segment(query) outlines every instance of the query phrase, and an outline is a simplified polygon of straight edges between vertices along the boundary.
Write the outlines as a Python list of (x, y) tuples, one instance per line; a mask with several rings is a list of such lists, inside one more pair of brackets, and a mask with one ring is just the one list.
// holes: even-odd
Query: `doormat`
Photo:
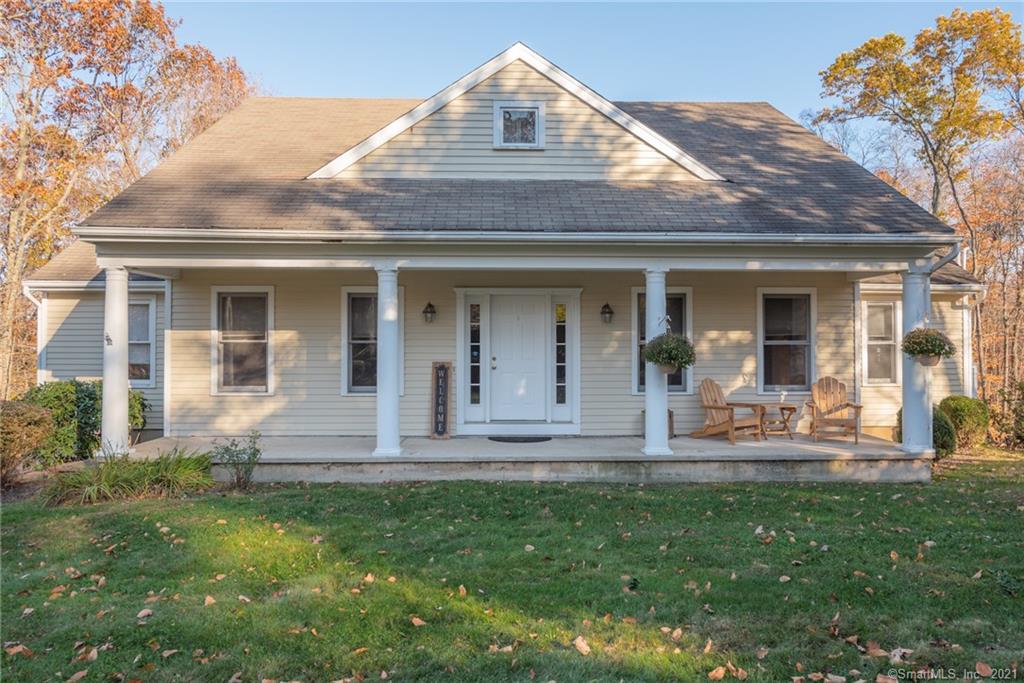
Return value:
[(491, 441), (502, 443), (537, 443), (550, 441), (552, 437), (536, 436), (495, 436), (488, 439)]

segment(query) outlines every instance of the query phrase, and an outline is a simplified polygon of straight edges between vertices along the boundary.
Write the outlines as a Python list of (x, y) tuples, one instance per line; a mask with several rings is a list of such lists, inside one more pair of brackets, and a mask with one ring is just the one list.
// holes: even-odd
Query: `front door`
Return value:
[(548, 296), (529, 294), (491, 296), (491, 327), (490, 392), (491, 419), (502, 421), (534, 421), (547, 419), (546, 363), (547, 336), (545, 326)]

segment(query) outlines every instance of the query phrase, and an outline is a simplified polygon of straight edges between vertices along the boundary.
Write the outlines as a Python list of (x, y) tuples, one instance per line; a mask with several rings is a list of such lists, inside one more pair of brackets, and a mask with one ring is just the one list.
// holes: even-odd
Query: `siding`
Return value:
[[(189, 270), (174, 285), (172, 432), (196, 435), (240, 434), (255, 427), (265, 434), (372, 435), (375, 429), (375, 397), (341, 394), (341, 286), (375, 285), (375, 274), (363, 271), (217, 271)], [(581, 406), (583, 434), (592, 436), (639, 433), (643, 395), (632, 395), (630, 287), (643, 285), (642, 273), (548, 273), (422, 272), (399, 273), (405, 299), (405, 391), (401, 401), (401, 434), (426, 435), (429, 422), (429, 382), (431, 361), (455, 361), (455, 287), (581, 287)], [(756, 395), (756, 300), (758, 287), (817, 287), (817, 373), (836, 376), (853, 387), (853, 288), (843, 274), (671, 273), (668, 285), (693, 287), (694, 333), (698, 356), (694, 383), (709, 375), (721, 383), (726, 393), (737, 400), (777, 401), (777, 397)], [(210, 286), (235, 284), (275, 286), (275, 392), (274, 396), (210, 396)], [(704, 418), (698, 397), (673, 395), (669, 403), (676, 412), (677, 431), (681, 433), (697, 428)], [(431, 326), (422, 321), (421, 310), (431, 300), (439, 312)], [(598, 313), (606, 301), (616, 311), (613, 323), (603, 324)], [(804, 395), (789, 395), (786, 400), (802, 404)]]
[[(861, 401), (864, 407), (862, 421), (866, 427), (895, 427), (896, 415), (902, 403), (901, 387), (897, 385), (875, 386), (864, 384), (861, 390)], [(963, 324), (959, 298), (933, 294), (931, 317), (931, 325), (945, 333), (961, 351), (963, 347)], [(963, 394), (963, 355), (959, 352), (952, 358), (942, 360), (931, 372), (931, 394), (933, 403), (937, 403), (950, 394)], [(900, 295), (863, 294), (864, 301), (900, 301)]]
[[(631, 180), (697, 180), (693, 175), (603, 115), (520, 61), (516, 61), (342, 172), (339, 178), (468, 178)], [(494, 150), (493, 145), (493, 105), (495, 101), (544, 101), (546, 109), (545, 124), (545, 148), (541, 150)]]
[[(51, 379), (102, 379), (104, 296), (102, 292), (60, 293), (49, 292), (46, 298), (46, 327), (44, 340), (46, 359), (45, 370)], [(155, 387), (139, 389), (151, 405), (147, 418), (146, 430), (163, 430), (163, 370), (164, 350), (163, 345), (164, 325), (163, 294), (138, 293), (132, 292), (130, 299), (156, 296)]]

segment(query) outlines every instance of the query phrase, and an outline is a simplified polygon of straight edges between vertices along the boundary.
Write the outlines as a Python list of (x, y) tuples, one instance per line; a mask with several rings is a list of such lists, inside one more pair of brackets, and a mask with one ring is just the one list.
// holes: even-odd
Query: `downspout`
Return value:
[(23, 283), (22, 294), (36, 307), (36, 347), (37, 371), (36, 384), (42, 384), (44, 380), (44, 375), (46, 363), (45, 347), (43, 345), (43, 340), (47, 323), (46, 318), (46, 300), (33, 295), (28, 283)]
[(929, 270), (929, 274), (934, 274), (937, 270), (951, 262), (959, 256), (961, 250), (960, 243), (955, 243), (947, 254), (936, 261)]

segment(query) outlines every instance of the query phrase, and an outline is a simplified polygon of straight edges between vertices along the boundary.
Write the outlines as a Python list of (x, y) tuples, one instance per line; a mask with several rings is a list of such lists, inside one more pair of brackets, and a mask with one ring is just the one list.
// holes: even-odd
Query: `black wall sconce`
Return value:
[(612, 320), (614, 315), (614, 311), (608, 303), (605, 303), (600, 310), (600, 314), (601, 318), (604, 323), (610, 323)]
[(437, 314), (436, 308), (432, 303), (428, 301), (422, 312), (424, 320), (427, 324), (434, 322)]

